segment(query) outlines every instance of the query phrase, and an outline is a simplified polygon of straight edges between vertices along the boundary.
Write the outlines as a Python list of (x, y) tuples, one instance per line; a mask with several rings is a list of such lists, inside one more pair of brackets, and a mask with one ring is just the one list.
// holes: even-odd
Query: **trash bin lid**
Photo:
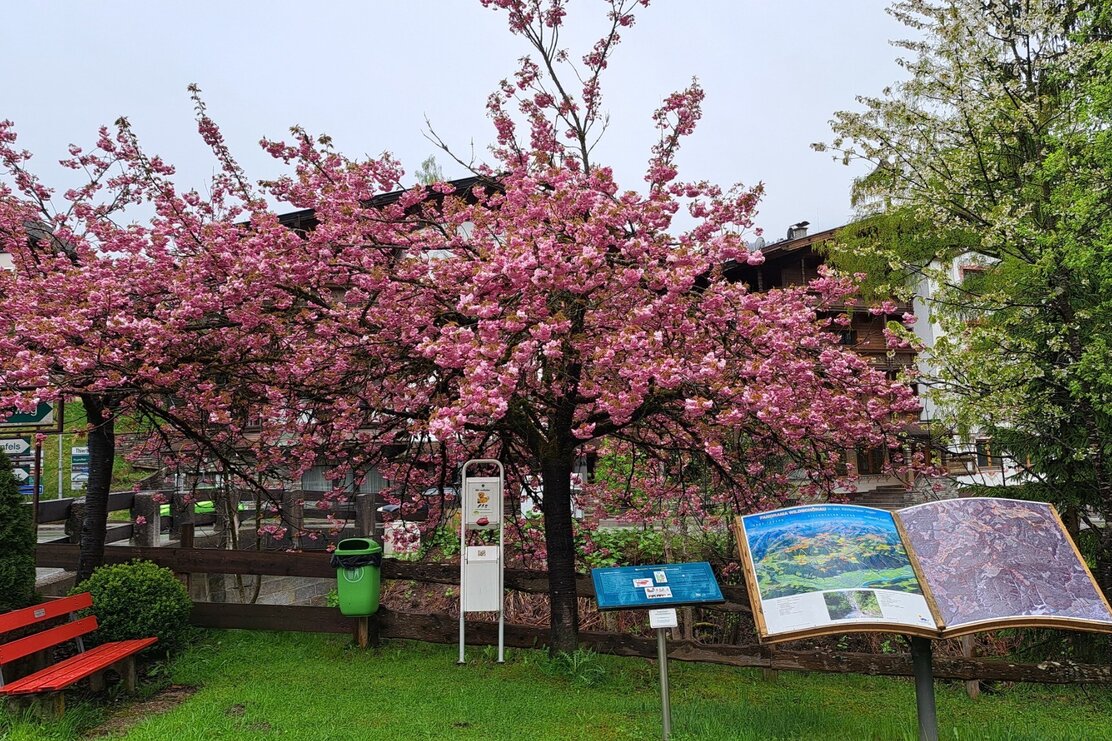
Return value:
[(348, 538), (339, 542), (334, 553), (340, 555), (357, 555), (378, 553), (382, 551), (382, 547), (372, 539), (368, 538)]

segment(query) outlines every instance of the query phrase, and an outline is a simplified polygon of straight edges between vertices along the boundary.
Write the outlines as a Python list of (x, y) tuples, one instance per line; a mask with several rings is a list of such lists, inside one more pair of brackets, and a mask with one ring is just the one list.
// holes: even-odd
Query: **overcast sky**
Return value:
[[(482, 157), (494, 131), (484, 115), (485, 97), (528, 49), (505, 30), (503, 17), (472, 0), (389, 2), (211, 2), (162, 3), (145, 0), (127, 2), (9, 3), (1, 33), (7, 63), (0, 77), (0, 117), (15, 121), (22, 145), (36, 153), (36, 170), (57, 183), (55, 161), (64, 156), (67, 143), (92, 144), (98, 127), (126, 114), (148, 149), (177, 165), (182, 184), (200, 188), (214, 167), (196, 133), (186, 85), (197, 82), (234, 152), (254, 178), (270, 177), (280, 170), (256, 145), (261, 136), (281, 138), (293, 123), (330, 135), (349, 156), (392, 151), (411, 171), (435, 149), (424, 137), (426, 116), (445, 140), (465, 154), (473, 144)], [(809, 219), (812, 231), (839, 225), (852, 218), (848, 188), (861, 169), (847, 168), (810, 149), (811, 142), (830, 139), (828, 121), (835, 110), (855, 107), (854, 95), (875, 93), (901, 77), (891, 40), (906, 35), (878, 0), (655, 0), (625, 33), (604, 80), (605, 106), (612, 124), (597, 159), (613, 165), (623, 186), (638, 188), (653, 135), (649, 117), (665, 95), (698, 76), (707, 93), (703, 121), (681, 156), (681, 178), (765, 184), (768, 189), (757, 220), (770, 242), (782, 236), (790, 223)], [(566, 44), (576, 57), (603, 32), (603, 4), (594, 0), (571, 0)], [(447, 177), (467, 174), (439, 156)]]

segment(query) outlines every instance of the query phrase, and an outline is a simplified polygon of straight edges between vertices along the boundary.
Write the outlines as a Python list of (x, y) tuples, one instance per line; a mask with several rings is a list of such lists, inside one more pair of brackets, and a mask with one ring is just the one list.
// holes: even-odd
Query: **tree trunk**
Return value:
[(554, 656), (562, 652), (574, 652), (578, 645), (578, 614), (570, 480), (574, 459), (569, 455), (542, 459), (541, 466), (544, 487), (542, 508), (544, 519), (551, 609), (549, 654)]
[(1099, 586), (1106, 596), (1112, 595), (1112, 526), (1107, 523), (1101, 529), (1098, 534), (1096, 561), (1096, 572), (1095, 576)]
[(85, 408), (89, 425), (88, 439), (89, 455), (89, 475), (85, 499), (85, 511), (80, 536), (80, 548), (76, 582), (79, 584), (90, 576), (94, 570), (104, 562), (104, 553), (107, 519), (108, 496), (110, 491), (115, 453), (114, 414), (111, 405), (102, 395), (82, 395), (81, 399)]

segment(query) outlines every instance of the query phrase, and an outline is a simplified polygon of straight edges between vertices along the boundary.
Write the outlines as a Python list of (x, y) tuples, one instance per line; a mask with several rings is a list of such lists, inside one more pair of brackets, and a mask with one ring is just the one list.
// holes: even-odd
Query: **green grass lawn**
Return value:
[[(196, 694), (163, 714), (146, 714), (121, 737), (130, 741), (176, 739), (336, 739), (340, 741), (430, 739), (587, 739), (596, 740), (658, 739), (661, 733), (656, 665), (646, 660), (593, 656), (574, 671), (536, 651), (509, 650), (506, 665), (496, 665), (491, 649), (470, 648), (468, 665), (456, 666), (456, 647), (394, 641), (378, 650), (358, 651), (342, 636), (214, 630), (170, 665), (172, 682), (199, 687)], [(764, 680), (758, 671), (671, 662), (674, 739), (914, 739), (916, 730), (914, 689), (910, 681), (875, 677), (782, 673), (777, 680)], [(948, 739), (1112, 739), (1112, 688), (1012, 686), (970, 701), (959, 684), (938, 683), (940, 735)], [(0, 738), (16, 741), (77, 738), (107, 714), (107, 708), (73, 702), (63, 723), (51, 725), (0, 714)]]

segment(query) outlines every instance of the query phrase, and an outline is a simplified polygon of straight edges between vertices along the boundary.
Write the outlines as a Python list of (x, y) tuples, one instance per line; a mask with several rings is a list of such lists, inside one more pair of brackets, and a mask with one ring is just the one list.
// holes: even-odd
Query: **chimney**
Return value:
[(807, 236), (807, 229), (809, 225), (809, 221), (802, 221), (789, 227), (787, 233), (787, 239), (792, 240)]

